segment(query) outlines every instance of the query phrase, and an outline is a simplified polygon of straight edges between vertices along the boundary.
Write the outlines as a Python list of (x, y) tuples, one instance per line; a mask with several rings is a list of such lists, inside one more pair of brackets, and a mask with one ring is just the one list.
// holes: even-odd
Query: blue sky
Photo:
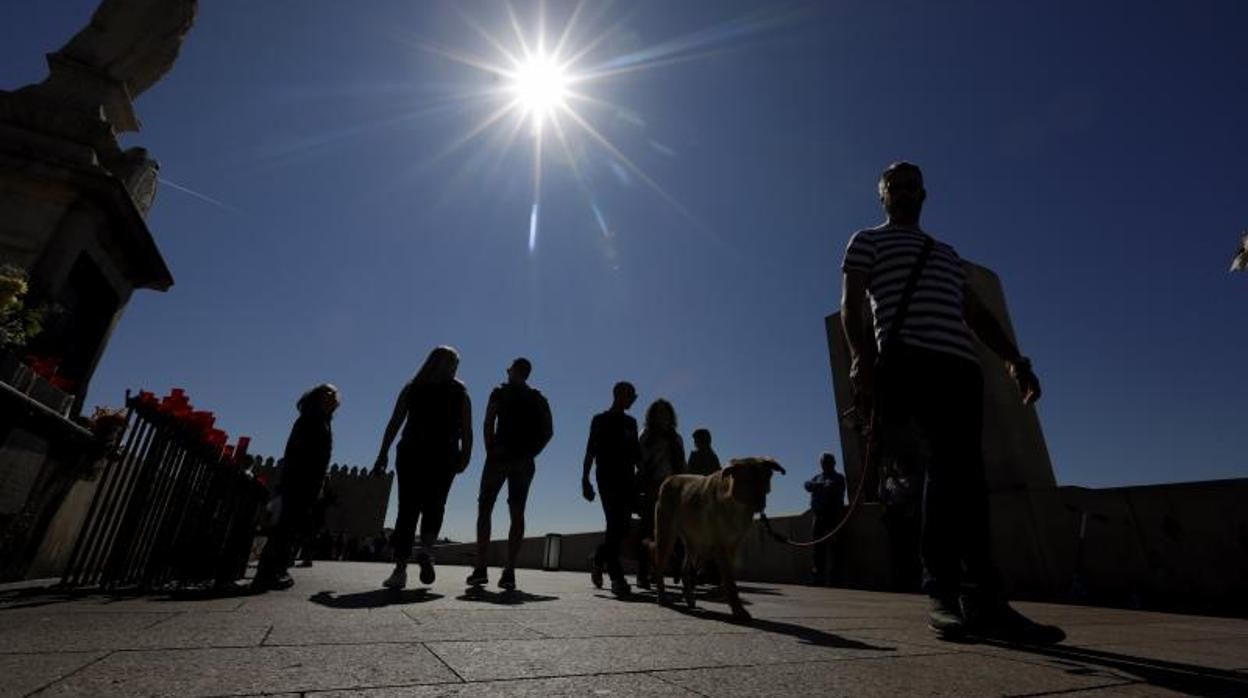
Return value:
[[(119, 404), (125, 389), (183, 387), (233, 435), (250, 434), (256, 452), (280, 453), (300, 391), (324, 379), (340, 385), (345, 401), (335, 422), (335, 461), (370, 465), (397, 391), (436, 343), (457, 346), (479, 424), (486, 397), (514, 355), (534, 359), (534, 383), (552, 399), (556, 428), (533, 488), (530, 532), (599, 527), (600, 508), (580, 501), (577, 482), (589, 418), (607, 406), (612, 382), (628, 378), (640, 388), (637, 416), (658, 395), (675, 402), (684, 432), (707, 425), (722, 457), (772, 453), (791, 470), (775, 482), (771, 511), (804, 508), (801, 486), (824, 449), (838, 450), (823, 317), (837, 308), (841, 253), (852, 230), (879, 222), (873, 180), (888, 161), (904, 157), (924, 166), (929, 190), (925, 227), (1002, 277), (1018, 334), (1046, 389), (1039, 411), (1059, 483), (1102, 486), (1245, 476), (1248, 405), (1242, 387), (1248, 276), (1225, 273), (1240, 233), (1248, 224), (1248, 41), (1248, 6), (1241, 3), (844, 2), (791, 5), (729, 1), (593, 5), (573, 43), (607, 32), (583, 66), (676, 45), (680, 60), (595, 81), (580, 88), (614, 106), (583, 106), (579, 112), (663, 190), (662, 197), (612, 154), (582, 135), (571, 137), (572, 158), (546, 140), (537, 246), (528, 251), (534, 150), (527, 131), (505, 152), (499, 128), (444, 154), (448, 145), (490, 111), (490, 101), (448, 102), (448, 97), (498, 84), (492, 77), (427, 50), (430, 45), (501, 60), (448, 2), (256, 2), (205, 1), (174, 70), (137, 101), (143, 131), (124, 140), (150, 149), (168, 180), (213, 200), (162, 187), (149, 221), (177, 283), (168, 293), (136, 293), (96, 374), (87, 404)], [(11, 89), (44, 77), (44, 57), (86, 23), (94, 1), (0, 5), (0, 88)], [(480, 452), (451, 494), (445, 532), (458, 540), (471, 536)], [(462, 3), (463, 13), (512, 46), (516, 44), (501, 3)], [(557, 32), (572, 6), (551, 1), (547, 24)], [(537, 5), (515, 3), (522, 26), (534, 30)]]

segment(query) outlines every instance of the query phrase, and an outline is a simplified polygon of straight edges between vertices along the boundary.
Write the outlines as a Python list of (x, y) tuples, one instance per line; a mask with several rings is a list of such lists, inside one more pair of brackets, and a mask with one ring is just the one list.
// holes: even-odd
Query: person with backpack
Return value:
[(524, 537), (525, 527), (524, 518), (528, 492), (535, 473), (535, 459), (554, 435), (550, 405), (541, 392), (527, 384), (533, 366), (527, 358), (521, 357), (514, 360), (507, 370), (507, 380), (491, 392), (486, 409), (483, 431), (486, 454), (478, 501), (476, 564), (466, 581), (471, 587), (488, 584), (487, 551), (490, 540), (492, 514), (497, 497), (504, 483), (508, 486), (508, 502), (510, 521), (506, 562), (498, 583), (499, 587), (509, 591), (515, 589), (515, 564)]

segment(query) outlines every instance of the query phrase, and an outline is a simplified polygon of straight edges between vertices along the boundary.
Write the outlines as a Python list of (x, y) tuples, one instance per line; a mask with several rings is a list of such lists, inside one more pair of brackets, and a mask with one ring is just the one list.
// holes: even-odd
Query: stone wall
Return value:
[[(991, 494), (993, 549), (1006, 589), (1012, 597), (1137, 608), (1247, 615), (1248, 557), (1248, 478), (1106, 489), (1061, 487), (1029, 492)], [(842, 535), (841, 583), (850, 588), (891, 591), (906, 581), (893, 578), (887, 555), (887, 534), (878, 503), (862, 504)], [(810, 576), (811, 549), (782, 545), (769, 538), (757, 522), (737, 557), (739, 580), (804, 584)], [(562, 534), (559, 570), (588, 571), (588, 557), (602, 540), (602, 532)], [(772, 528), (794, 540), (810, 540), (810, 514), (772, 516)], [(542, 568), (547, 537), (526, 537), (518, 560), (521, 568)], [(439, 563), (472, 565), (475, 552), (471, 543), (438, 547)], [(496, 567), (504, 561), (505, 540), (494, 540), (489, 547), (489, 563)], [(625, 542), (625, 567), (630, 573), (635, 570), (634, 543)], [(1088, 514), (1080, 553), (1080, 531), (1084, 511)]]

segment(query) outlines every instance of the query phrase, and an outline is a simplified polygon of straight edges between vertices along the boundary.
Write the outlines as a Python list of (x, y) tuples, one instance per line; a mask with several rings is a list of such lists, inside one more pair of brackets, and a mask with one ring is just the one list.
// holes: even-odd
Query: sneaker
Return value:
[(626, 580), (620, 579), (618, 580), (613, 580), (611, 584), (611, 592), (618, 596), (626, 596), (631, 593), (631, 589)]
[(498, 585), (500, 588), (508, 591), (516, 590), (515, 573), (514, 569), (508, 568), (503, 571), (499, 580)]
[(383, 587), (394, 590), (400, 590), (406, 587), (407, 581), (406, 566), (400, 566), (395, 568), (392, 574), (382, 583)]
[(942, 637), (955, 637), (961, 635), (965, 630), (965, 623), (958, 603), (956, 598), (942, 597), (931, 597), (929, 609), (929, 628)]
[(309, 568), (313, 567), (313, 560), (301, 560), (295, 567), (302, 568)]
[(488, 584), (488, 578), (487, 569), (483, 567), (474, 567), (473, 572), (466, 578), (466, 584), (470, 586), (482, 586)]
[(417, 555), (416, 561), (420, 568), (419, 581), (425, 585), (430, 585), (434, 583), (436, 575), (432, 556), (427, 552), (423, 551)]
[(1038, 623), (1028, 618), (1003, 601), (981, 607), (967, 604), (966, 623), (966, 631), (979, 637), (1011, 643), (1034, 645), (1053, 645), (1061, 642), (1066, 638), (1066, 634), (1060, 627)]
[(593, 585), (599, 589), (603, 588), (604, 579), (603, 576), (603, 567), (597, 563), (594, 555), (590, 555), (588, 561), (588, 565)]
[(647, 590), (651, 590), (651, 583), (650, 579), (646, 576), (638, 575), (636, 582), (636, 586), (640, 589)]

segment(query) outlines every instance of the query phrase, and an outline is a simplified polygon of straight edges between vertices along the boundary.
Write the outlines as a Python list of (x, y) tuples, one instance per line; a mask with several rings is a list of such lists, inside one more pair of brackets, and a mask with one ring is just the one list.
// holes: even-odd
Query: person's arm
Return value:
[(849, 352), (850, 364), (849, 376), (859, 394), (870, 395), (873, 388), (874, 368), (874, 341), (864, 315), (863, 310), (869, 285), (869, 276), (866, 271), (848, 270), (843, 275), (841, 306), (841, 316), (842, 326)]
[(407, 416), (407, 396), (412, 384), (408, 383), (400, 392), (390, 419), (385, 429), (380, 451), (374, 466), (374, 472), (379, 473), (384, 472), (387, 466), (389, 450)]
[(596, 443), (597, 419), (595, 418), (591, 423), (590, 433), (587, 441), (586, 450), (583, 463), (582, 486), (583, 497), (588, 501), (592, 501), (594, 496), (594, 491), (589, 477), (592, 466), (596, 456)]
[(495, 449), (497, 409), (498, 390), (492, 391), (488, 400), (483, 425), (483, 442), (487, 458)]
[(1040, 383), (1031, 368), (1030, 361), (1024, 357), (993, 314), (968, 282), (964, 287), (964, 318), (967, 325), (984, 344), (1004, 361), (1011, 376), (1016, 382), (1023, 397), (1024, 404), (1033, 404), (1041, 395)]
[(808, 492), (814, 492), (817, 487), (819, 486), (818, 477), (816, 477), (809, 480), (804, 483), (804, 489)]
[(542, 414), (542, 422), (544, 430), (543, 434), (544, 438), (540, 448), (544, 450), (545, 447), (553, 437), (553, 415), (548, 401), (542, 396), (540, 403)]
[(473, 444), (473, 434), (471, 422), (471, 401), (465, 389), (461, 407), (461, 461), (457, 469), (457, 473), (461, 473), (466, 470), (471, 459)]

